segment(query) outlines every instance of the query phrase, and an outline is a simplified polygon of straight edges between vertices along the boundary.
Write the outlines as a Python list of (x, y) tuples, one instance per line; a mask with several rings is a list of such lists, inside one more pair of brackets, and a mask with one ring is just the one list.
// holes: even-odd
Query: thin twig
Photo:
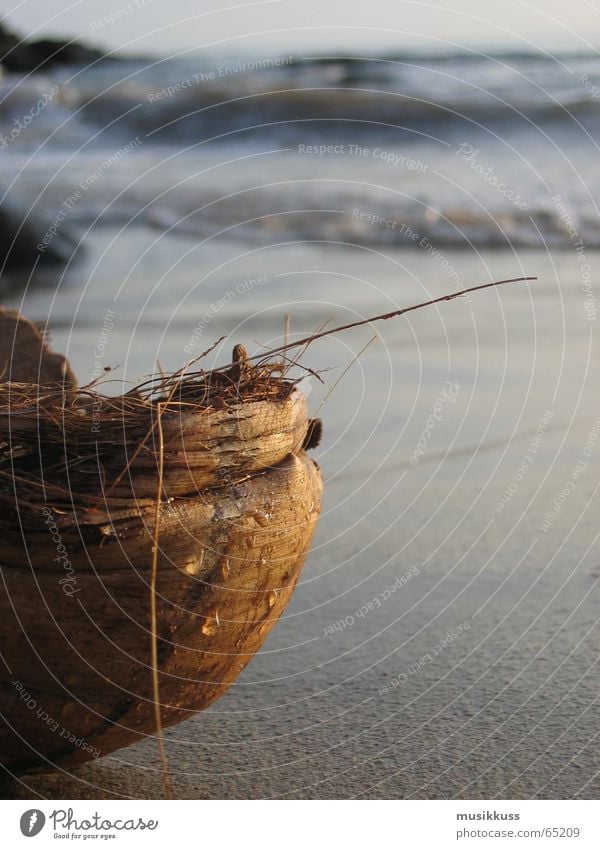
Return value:
[(168, 799), (173, 799), (174, 797), (165, 750), (160, 705), (160, 699), (158, 669), (157, 599), (156, 587), (157, 583), (159, 540), (160, 509), (163, 483), (164, 453), (163, 433), (161, 420), (162, 412), (162, 404), (158, 402), (158, 412), (159, 462), (159, 471), (155, 510), (155, 522), (153, 535), (152, 564), (150, 584), (151, 638), (151, 655), (153, 695), (157, 739), (165, 789), (165, 794)]
[[(196, 357), (190, 360), (179, 370), (168, 375), (165, 380), (161, 380), (159, 385), (163, 383), (169, 383), (187, 371), (189, 367), (203, 358), (213, 351), (227, 336), (221, 336), (206, 350)], [(152, 385), (152, 392), (156, 391), (154, 385), (156, 382), (156, 377), (153, 374), (144, 381), (138, 384), (133, 388), (132, 392), (139, 392), (147, 386)], [(192, 373), (197, 375), (197, 372)]]
[[(304, 346), (324, 337), (378, 321), (387, 320), (421, 308), (457, 298), (473, 292), (510, 283), (518, 282), (535, 281), (538, 277), (521, 277), (507, 279), (486, 284), (482, 284), (436, 298), (411, 306), (398, 309), (393, 311), (326, 330), (282, 346), (270, 350), (269, 354), (274, 355), (294, 347)], [(264, 356), (260, 354), (248, 358), (249, 360), (258, 359)]]
[[(325, 328), (332, 320), (331, 318), (327, 318), (318, 328), (315, 334), (320, 334)], [(297, 360), (301, 359), (310, 343), (306, 343), (303, 349), (300, 353), (296, 358)]]
[(372, 337), (351, 360), (339, 376), (333, 385), (322, 399), (317, 409), (312, 417), (316, 418), (325, 403), (352, 366), (357, 362), (367, 348), (378, 338), (378, 334), (376, 332)]
[[(372, 317), (318, 332), (298, 340), (269, 350), (267, 355), (260, 353), (247, 357), (248, 361), (264, 360), (266, 356), (272, 356), (294, 348), (303, 347), (300, 357), (309, 345), (316, 340), (351, 329), (377, 322), (397, 317), (422, 308), (458, 298), (473, 292), (496, 287), (506, 284), (518, 282), (531, 282), (539, 279), (533, 275), (525, 277), (511, 278), (484, 284), (481, 284), (407, 307), (402, 308)], [(221, 373), (230, 369), (233, 363), (229, 363), (212, 370), (211, 374)], [(190, 372), (188, 376), (193, 377), (196, 373)]]

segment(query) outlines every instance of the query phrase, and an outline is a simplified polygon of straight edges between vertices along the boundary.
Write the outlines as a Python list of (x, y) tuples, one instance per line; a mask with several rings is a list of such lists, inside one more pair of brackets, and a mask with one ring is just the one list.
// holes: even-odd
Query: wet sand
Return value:
[[(166, 732), (167, 752), (178, 798), (598, 798), (598, 636), (600, 416), (597, 382), (597, 349), (570, 253), (550, 261), (539, 254), (519, 259), (542, 278), (536, 289), (518, 288), (478, 296), (378, 327), (381, 337), (363, 354), (322, 409), (325, 439), (314, 454), (325, 475), (325, 499), (315, 542), (291, 605), (259, 654), (225, 696), (209, 710)], [(60, 799), (125, 797), (154, 798), (163, 794), (155, 740), (149, 740), (72, 772), (21, 779), (18, 796)], [(420, 280), (432, 281), (432, 295), (451, 289), (434, 263), (402, 255), (414, 276), (389, 268), (385, 275), (358, 251), (347, 269), (379, 281), (382, 291), (363, 295), (363, 315), (390, 301), (413, 303), (423, 292)], [(306, 358), (309, 366), (345, 366), (369, 339), (369, 330), (324, 343)], [(333, 307), (317, 303), (316, 273), (294, 308), (300, 329)], [(86, 366), (90, 332), (76, 329), (69, 342), (76, 370)], [(511, 256), (493, 252), (485, 259), (497, 278), (522, 271)], [(265, 337), (273, 313), (237, 332), (235, 341)], [(457, 256), (466, 284), (481, 280), (481, 265)], [(182, 335), (175, 325), (166, 338), (168, 368), (177, 357)], [(279, 319), (298, 289), (280, 290), (279, 301), (265, 292)], [(210, 327), (215, 338), (238, 321), (230, 311)], [(347, 281), (333, 280), (326, 299), (340, 304)], [(310, 397), (313, 411), (324, 390), (313, 380)], [(54, 335), (57, 348), (70, 336), (58, 325)], [(133, 339), (136, 365), (146, 352)], [(32, 297), (33, 319), (44, 297)], [(330, 389), (340, 369), (325, 376)], [(72, 294), (65, 289), (65, 316)], [(112, 355), (118, 361), (118, 336)]]

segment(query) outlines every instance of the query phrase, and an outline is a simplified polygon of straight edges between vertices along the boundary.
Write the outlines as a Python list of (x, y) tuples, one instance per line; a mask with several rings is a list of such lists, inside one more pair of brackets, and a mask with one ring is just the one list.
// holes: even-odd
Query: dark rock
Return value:
[(26, 218), (12, 205), (4, 204), (0, 209), (0, 268), (7, 272), (18, 271), (32, 271), (37, 259), (38, 265), (49, 266), (63, 266), (73, 254), (77, 243), (66, 224), (62, 224), (60, 229), (50, 237), (47, 245), (43, 245), (43, 250), (38, 247), (48, 232), (48, 223), (35, 214), (29, 213)]
[(89, 47), (78, 42), (70, 42), (62, 40), (46, 39), (34, 41), (23, 41), (0, 24), (0, 63), (4, 69), (10, 72), (26, 72), (42, 70), (46, 71), (53, 66), (62, 65), (85, 65), (106, 58), (102, 51)]

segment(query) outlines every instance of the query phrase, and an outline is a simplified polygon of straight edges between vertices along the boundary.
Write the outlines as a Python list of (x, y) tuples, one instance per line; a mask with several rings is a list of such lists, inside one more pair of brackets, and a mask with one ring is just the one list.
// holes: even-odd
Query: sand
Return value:
[[(600, 790), (597, 761), (598, 637), (600, 414), (597, 386), (597, 349), (571, 254), (556, 257), (554, 266), (540, 255), (521, 257), (525, 270), (510, 255), (492, 253), (486, 260), (497, 277), (539, 272), (543, 280), (536, 287), (486, 294), (380, 327), (381, 338), (364, 353), (319, 413), (325, 422), (324, 439), (315, 453), (326, 475), (324, 507), (314, 546), (291, 604), (259, 654), (220, 702), (167, 733), (167, 752), (177, 797), (189, 798), (595, 798)], [(162, 788), (155, 740), (149, 740), (72, 773), (23, 778), (18, 796), (60, 799), (161, 796)], [(414, 279), (399, 288), (397, 273), (379, 274), (357, 250), (352, 266), (358, 279), (368, 266), (384, 291), (362, 301), (363, 315), (388, 303), (417, 301), (427, 279), (432, 295), (452, 288), (432, 262), (413, 257)], [(324, 343), (307, 358), (310, 365), (344, 366), (369, 338), (368, 330)], [(296, 291), (299, 330), (335, 307), (316, 304), (317, 274), (301, 290), (278, 290), (282, 305)], [(70, 344), (76, 370), (86, 364), (83, 330), (74, 332)], [(479, 280), (480, 266), (461, 256), (453, 258), (470, 284)], [(210, 326), (215, 337), (238, 321), (231, 311)], [(180, 327), (166, 334), (169, 357), (176, 359)], [(345, 282), (342, 278), (333, 282), (326, 299), (340, 303)], [(235, 340), (267, 336), (251, 324), (237, 331)], [(324, 391), (314, 378), (309, 385), (313, 412)], [(329, 389), (340, 369), (326, 376)], [(120, 359), (117, 335), (112, 359)], [(273, 326), (270, 313), (259, 327)], [(43, 309), (43, 294), (32, 303)]]

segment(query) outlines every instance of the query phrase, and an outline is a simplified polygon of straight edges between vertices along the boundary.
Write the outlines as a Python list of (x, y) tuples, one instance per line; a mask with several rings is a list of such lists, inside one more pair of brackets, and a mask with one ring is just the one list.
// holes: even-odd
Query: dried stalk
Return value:
[(159, 470), (155, 508), (151, 573), (150, 584), (151, 641), (152, 684), (156, 727), (156, 732), (166, 798), (173, 800), (174, 796), (164, 744), (164, 736), (161, 717), (158, 669), (158, 637), (157, 614), (157, 595), (156, 590), (158, 565), (160, 510), (163, 481), (164, 455), (164, 444), (162, 426), (162, 406), (159, 402), (158, 407), (157, 426), (159, 442)]

